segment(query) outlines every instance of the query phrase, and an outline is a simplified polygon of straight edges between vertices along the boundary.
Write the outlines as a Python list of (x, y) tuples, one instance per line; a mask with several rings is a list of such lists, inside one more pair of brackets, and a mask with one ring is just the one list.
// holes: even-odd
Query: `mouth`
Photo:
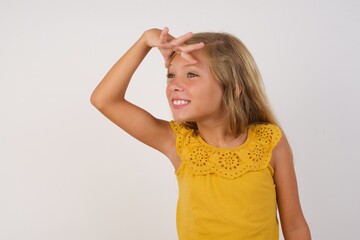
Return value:
[(178, 109), (182, 108), (188, 105), (190, 102), (189, 100), (179, 99), (173, 99), (172, 102), (173, 108)]
[(178, 106), (186, 105), (191, 101), (185, 100), (174, 100), (172, 101), (173, 105)]

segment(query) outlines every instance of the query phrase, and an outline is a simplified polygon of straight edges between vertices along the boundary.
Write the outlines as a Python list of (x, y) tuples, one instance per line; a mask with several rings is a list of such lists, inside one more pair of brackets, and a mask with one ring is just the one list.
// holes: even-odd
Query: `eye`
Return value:
[(167, 73), (167, 78), (174, 78), (175, 76), (175, 75), (171, 73)]
[(192, 78), (200, 76), (194, 73), (190, 72), (189, 72), (187, 75), (188, 78)]

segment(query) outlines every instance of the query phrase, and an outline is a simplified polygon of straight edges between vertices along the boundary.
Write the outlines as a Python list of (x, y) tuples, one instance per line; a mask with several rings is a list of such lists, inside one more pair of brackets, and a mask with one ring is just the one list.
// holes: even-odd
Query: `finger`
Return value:
[(193, 44), (185, 45), (187, 44), (179, 46), (179, 50), (183, 52), (184, 52), (188, 53), (202, 48), (206, 45), (202, 42)]
[(166, 26), (161, 32), (159, 39), (159, 43), (167, 43), (168, 36), (169, 30)]
[(192, 37), (194, 35), (190, 32), (187, 33), (179, 37), (172, 40), (171, 43), (172, 44), (175, 46), (179, 46), (183, 44), (186, 41)]
[(165, 60), (165, 67), (168, 68), (170, 64), (171, 60), (176, 52), (174, 51), (167, 51), (167, 53), (165, 53), (164, 51), (163, 56)]
[(181, 57), (182, 57), (187, 61), (192, 64), (193, 64), (197, 63), (196, 59), (190, 54), (185, 52), (182, 52), (180, 53)]
[(165, 60), (165, 68), (168, 68), (170, 64), (170, 61), (169, 60)]

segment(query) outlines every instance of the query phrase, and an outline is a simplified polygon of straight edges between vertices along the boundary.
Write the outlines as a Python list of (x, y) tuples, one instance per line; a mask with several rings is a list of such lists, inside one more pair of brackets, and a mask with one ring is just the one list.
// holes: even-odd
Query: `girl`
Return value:
[[(162, 30), (154, 29), (146, 31), (132, 47), (122, 56), (96, 88), (91, 97), (91, 103), (108, 118), (134, 137), (166, 155), (174, 166), (179, 186), (179, 195), (177, 213), (177, 227), (179, 240), (278, 239), (278, 225), (276, 213), (278, 207), (283, 233), (285, 239), (310, 239), (310, 232), (300, 206), (291, 150), (285, 136), (277, 125), (274, 117), (266, 101), (259, 72), (251, 55), (241, 41), (232, 35), (220, 33), (188, 33), (178, 38), (173, 38), (167, 28)], [(165, 60), (165, 65), (168, 70), (167, 98), (173, 114), (174, 121), (165, 121), (156, 118), (144, 110), (127, 101), (124, 96), (132, 75), (149, 51), (154, 47), (158, 48)]]

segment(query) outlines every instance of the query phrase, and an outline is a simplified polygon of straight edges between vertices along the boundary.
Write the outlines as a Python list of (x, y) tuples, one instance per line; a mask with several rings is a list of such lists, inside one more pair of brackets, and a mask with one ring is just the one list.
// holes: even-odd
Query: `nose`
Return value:
[(177, 92), (185, 90), (184, 89), (184, 85), (181, 80), (182, 79), (174, 78), (172, 79), (170, 79), (168, 83), (168, 90)]

